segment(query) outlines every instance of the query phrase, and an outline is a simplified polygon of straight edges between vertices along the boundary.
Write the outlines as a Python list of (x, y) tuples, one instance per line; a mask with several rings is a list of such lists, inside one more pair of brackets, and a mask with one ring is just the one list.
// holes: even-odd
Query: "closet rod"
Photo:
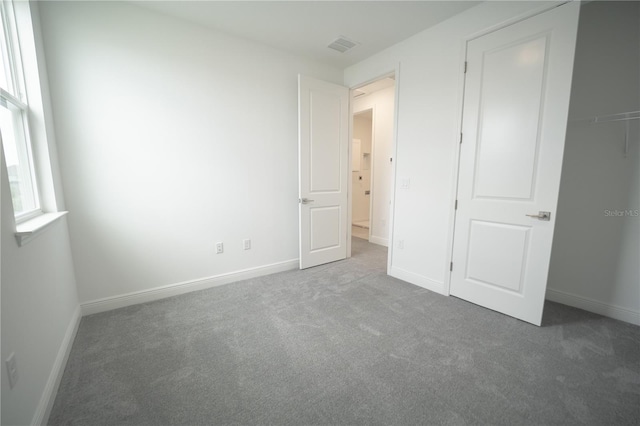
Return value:
[(636, 120), (640, 119), (640, 111), (631, 111), (622, 113), (607, 115), (599, 116), (595, 116), (590, 118), (578, 120), (571, 120), (574, 122), (592, 124), (596, 124), (610, 122), (625, 121), (625, 123), (624, 157), (626, 158), (628, 154), (629, 149), (630, 129), (629, 122), (632, 120)]
[(608, 115), (596, 116), (590, 118), (574, 121), (579, 121), (593, 123), (600, 123), (620, 121), (624, 121), (635, 120), (640, 119), (640, 111), (629, 111), (631, 112), (626, 112)]
[(608, 122), (625, 121), (636, 120), (640, 119), (640, 115), (639, 117), (630, 117), (624, 118), (608, 119), (604, 120), (597, 117), (592, 121), (595, 123), (603, 123)]

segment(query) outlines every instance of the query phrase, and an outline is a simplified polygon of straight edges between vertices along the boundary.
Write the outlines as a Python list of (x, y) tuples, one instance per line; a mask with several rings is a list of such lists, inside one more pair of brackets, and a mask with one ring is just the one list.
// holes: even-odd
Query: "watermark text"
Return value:
[(639, 209), (617, 210), (611, 210), (605, 209), (604, 212), (604, 216), (607, 217), (639, 217), (640, 215), (640, 211)]

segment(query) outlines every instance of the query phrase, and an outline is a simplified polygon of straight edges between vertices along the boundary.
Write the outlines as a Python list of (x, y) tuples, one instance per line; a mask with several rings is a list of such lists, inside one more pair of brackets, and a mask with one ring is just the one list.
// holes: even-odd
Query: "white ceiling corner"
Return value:
[[(480, 3), (478, 1), (187, 1), (131, 1), (139, 6), (202, 25), (215, 30), (271, 46), (297, 56), (307, 57), (340, 68), (345, 68)], [(345, 37), (360, 44), (345, 53), (340, 53), (326, 47), (338, 37)]]

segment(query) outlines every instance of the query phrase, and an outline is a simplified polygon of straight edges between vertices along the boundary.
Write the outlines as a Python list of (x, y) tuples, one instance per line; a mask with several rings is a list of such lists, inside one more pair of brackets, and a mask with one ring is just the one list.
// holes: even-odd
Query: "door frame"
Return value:
[[(393, 249), (393, 239), (395, 200), (396, 178), (397, 141), (398, 129), (399, 94), (401, 74), (401, 63), (397, 62), (394, 69), (388, 69), (384, 70), (375, 76), (358, 82), (350, 86), (349, 117), (349, 140), (353, 140), (353, 131), (354, 97), (355, 91), (359, 88), (374, 82), (391, 76), (395, 76), (394, 95), (394, 107), (393, 128), (392, 145), (391, 150), (393, 157), (392, 165), (390, 199), (388, 225), (388, 242), (387, 271), (390, 269)], [(349, 224), (347, 234), (347, 258), (351, 257), (352, 253), (352, 231), (351, 226), (353, 215), (352, 207), (353, 199), (353, 190), (352, 179), (349, 179), (348, 188), (348, 207), (347, 218)], [(352, 145), (350, 142), (348, 157), (349, 165), (352, 161)], [(370, 169), (373, 177), (373, 163)], [(372, 161), (373, 159), (373, 145), (372, 147)]]
[(453, 245), (455, 233), (456, 210), (455, 205), (457, 199), (460, 173), (460, 163), (461, 145), (460, 140), (462, 136), (464, 101), (466, 77), (465, 69), (469, 42), (489, 34), (500, 30), (559, 7), (563, 6), (568, 3), (572, 3), (572, 1), (565, 1), (561, 3), (549, 5), (542, 5), (538, 7), (494, 25), (488, 27), (470, 34), (463, 38), (460, 43), (459, 77), (458, 104), (456, 122), (458, 123), (454, 137), (454, 141), (456, 141), (455, 160), (452, 183), (450, 191), (452, 200), (450, 209), (449, 222), (447, 251), (449, 255), (444, 266), (445, 276), (443, 290), (443, 295), (450, 296), (451, 281), (452, 275), (450, 267), (453, 257)]

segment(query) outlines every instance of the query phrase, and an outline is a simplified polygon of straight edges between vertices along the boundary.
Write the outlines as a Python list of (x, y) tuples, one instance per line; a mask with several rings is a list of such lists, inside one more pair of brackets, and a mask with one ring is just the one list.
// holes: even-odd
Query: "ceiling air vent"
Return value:
[(341, 36), (328, 45), (329, 48), (337, 51), (341, 53), (344, 53), (358, 45), (358, 43), (352, 41), (345, 38)]

